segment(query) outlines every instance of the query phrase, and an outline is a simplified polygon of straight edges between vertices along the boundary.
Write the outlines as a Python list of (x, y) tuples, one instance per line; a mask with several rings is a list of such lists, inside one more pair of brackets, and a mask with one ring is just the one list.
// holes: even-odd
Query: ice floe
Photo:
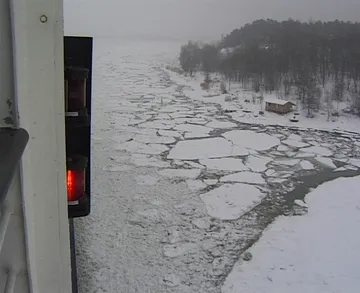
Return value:
[(294, 134), (290, 134), (288, 137), (289, 140), (298, 141), (302, 141), (302, 137), (300, 135)]
[(231, 141), (235, 144), (241, 146), (259, 151), (267, 150), (271, 148), (280, 144), (279, 138), (263, 133), (258, 133), (253, 131), (247, 130), (234, 130), (224, 133), (223, 135), (225, 138)]
[(132, 139), (134, 135), (133, 133), (121, 133), (111, 138), (111, 140), (117, 143), (123, 143)]
[(117, 165), (109, 165), (104, 167), (103, 170), (108, 171), (115, 172), (119, 172), (128, 171), (133, 169), (133, 166), (124, 164), (119, 164)]
[(298, 159), (290, 159), (283, 158), (275, 160), (271, 163), (276, 164), (290, 166), (294, 166), (298, 164), (301, 161)]
[(176, 124), (180, 124), (189, 123), (199, 125), (204, 125), (208, 123), (208, 120), (206, 120), (202, 118), (187, 117), (183, 117), (181, 118), (175, 118), (174, 120)]
[(218, 159), (206, 159), (200, 160), (201, 164), (206, 166), (209, 169), (225, 171), (241, 171), (248, 170), (248, 168), (246, 167), (241, 159), (231, 158), (220, 158)]
[(205, 169), (205, 166), (201, 164), (191, 161), (183, 161), (183, 162), (193, 168), (201, 169)]
[(252, 185), (240, 183), (233, 184), (225, 184), (200, 196), (205, 204), (208, 213), (211, 217), (223, 220), (234, 220), (239, 218), (245, 213), (251, 209), (260, 202), (264, 195), (259, 189)]
[(216, 185), (218, 182), (218, 180), (216, 179), (204, 179), (203, 182), (208, 185)]
[(179, 285), (180, 283), (180, 278), (174, 274), (166, 274), (162, 279), (163, 282), (165, 286), (170, 287), (175, 287)]
[(344, 168), (348, 169), (346, 170), (356, 171), (359, 169), (355, 166), (351, 165), (345, 165)]
[(313, 147), (302, 148), (301, 151), (303, 152), (315, 154), (322, 156), (323, 156), (327, 157), (332, 155), (333, 153), (327, 148), (319, 146), (311, 146)]
[(281, 151), (282, 152), (287, 151), (290, 149), (285, 145), (280, 145), (277, 147), (277, 151)]
[(314, 158), (316, 159), (315, 160), (319, 162), (322, 165), (329, 168), (336, 169), (337, 167), (333, 162), (333, 160), (332, 159), (318, 156)]
[(182, 134), (180, 132), (171, 130), (159, 130), (158, 133), (162, 136), (173, 137), (177, 138), (182, 137)]
[(201, 171), (202, 170), (196, 169), (162, 169), (157, 171), (161, 176), (173, 178), (189, 178), (194, 179), (198, 177), (200, 175)]
[(207, 133), (195, 132), (187, 132), (184, 134), (184, 138), (186, 139), (195, 138), (204, 138), (209, 137), (211, 136)]
[(234, 128), (238, 125), (232, 122), (226, 121), (213, 120), (207, 124), (206, 125), (207, 127), (216, 128), (214, 129), (219, 129)]
[(166, 120), (162, 120), (161, 122), (159, 121), (151, 121), (143, 123), (139, 125), (138, 126), (142, 128), (158, 129), (162, 129), (166, 130), (171, 129), (175, 126), (175, 123), (171, 121), (169, 123), (165, 123)]
[(244, 172), (240, 172), (228, 175), (225, 176), (220, 179), (221, 182), (239, 182), (243, 183), (260, 184), (266, 184), (266, 182), (262, 177), (260, 173), (249, 172), (247, 171), (242, 171)]
[(344, 167), (341, 167), (336, 169), (335, 168), (334, 172), (339, 172), (346, 171), (348, 170)]
[(295, 157), (296, 158), (311, 158), (316, 156), (316, 154), (310, 153), (306, 153), (300, 152), (296, 154)]
[(186, 180), (186, 183), (189, 189), (189, 190), (193, 191), (197, 191), (203, 189), (207, 187), (207, 185), (200, 180), (188, 179), (190, 180)]
[(170, 163), (168, 162), (162, 161), (162, 160), (155, 157), (150, 156), (141, 154), (134, 154), (131, 156), (131, 160), (134, 165), (139, 166), (143, 166), (143, 167), (147, 166), (152, 167), (165, 168), (170, 167)]
[(303, 200), (297, 199), (294, 201), (294, 205), (295, 204), (301, 207), (308, 208), (308, 206)]
[(175, 142), (177, 140), (173, 137), (167, 136), (147, 135), (134, 135), (132, 140), (143, 143), (163, 144), (171, 144)]
[(266, 171), (267, 167), (266, 165), (270, 162), (272, 161), (272, 159), (267, 157), (257, 156), (256, 156), (250, 155), (252, 156), (248, 156), (245, 160), (245, 164), (251, 171), (258, 172), (262, 172)]
[(306, 160), (304, 160), (300, 162), (300, 167), (305, 170), (312, 170), (314, 169), (314, 165), (310, 162)]
[(202, 218), (198, 218), (191, 221), (193, 222), (190, 222), (198, 228), (201, 229), (205, 229), (205, 230), (210, 228), (211, 224), (211, 222), (207, 219)]
[(204, 139), (196, 140), (179, 141), (171, 151), (169, 152), (168, 159), (175, 159), (190, 160), (199, 159), (216, 158), (234, 156), (243, 156), (248, 155), (249, 152), (246, 149), (239, 146), (235, 146), (225, 139), (218, 137), (214, 138), (208, 138)]
[(180, 124), (173, 128), (176, 130), (185, 132), (196, 133), (200, 133), (207, 134), (214, 129), (212, 129), (212, 128), (200, 125), (190, 124)]
[(117, 146), (116, 149), (121, 150), (127, 151), (131, 153), (153, 154), (160, 154), (168, 150), (168, 147), (164, 145), (160, 144), (145, 144), (134, 141), (128, 141)]
[(269, 183), (274, 183), (281, 184), (287, 181), (287, 179), (283, 178), (268, 178), (267, 181)]
[(136, 177), (136, 180), (137, 184), (142, 185), (154, 185), (160, 180), (152, 176), (148, 175), (140, 175)]
[(360, 159), (350, 158), (352, 159), (349, 159), (348, 163), (359, 168), (360, 168)]
[(265, 175), (269, 177), (272, 176), (274, 176), (276, 174), (276, 170), (272, 169), (268, 169), (267, 171), (266, 169)]
[(164, 257), (165, 256), (171, 258), (175, 258), (190, 252), (190, 251), (194, 250), (197, 246), (197, 244), (191, 243), (182, 243), (178, 244), (170, 244), (164, 245), (163, 250)]
[(298, 140), (288, 139), (283, 141), (282, 142), (282, 143), (292, 147), (299, 148), (301, 148), (309, 146), (309, 144), (303, 142)]

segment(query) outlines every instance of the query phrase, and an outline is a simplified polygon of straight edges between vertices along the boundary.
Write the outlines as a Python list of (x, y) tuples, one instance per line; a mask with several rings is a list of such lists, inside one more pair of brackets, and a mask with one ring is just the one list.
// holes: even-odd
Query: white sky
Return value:
[(335, 19), (356, 21), (360, 19), (360, 0), (96, 0), (64, 0), (65, 26), (66, 34), (90, 34), (94, 36), (145, 36), (181, 39), (218, 39), (222, 33), (228, 33), (235, 28), (239, 28), (244, 24), (259, 18), (270, 18), (280, 20), (291, 18), (303, 20), (331, 20)]

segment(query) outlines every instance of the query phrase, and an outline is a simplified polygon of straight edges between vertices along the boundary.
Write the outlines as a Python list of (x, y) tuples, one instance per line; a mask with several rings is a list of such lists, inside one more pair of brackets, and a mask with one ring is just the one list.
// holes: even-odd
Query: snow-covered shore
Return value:
[(360, 176), (352, 178), (341, 178), (321, 185), (306, 196), (305, 200), (308, 207), (308, 213), (300, 217), (289, 217), (281, 216), (265, 231), (260, 239), (249, 251), (252, 255), (251, 261), (240, 260), (227, 278), (222, 288), (222, 293), (272, 293), (291, 292), (298, 293), (306, 292), (311, 293), (344, 292), (353, 293), (358, 292), (360, 285), (360, 256), (359, 252), (360, 240), (358, 229), (360, 222), (360, 199), (358, 190), (360, 189)]

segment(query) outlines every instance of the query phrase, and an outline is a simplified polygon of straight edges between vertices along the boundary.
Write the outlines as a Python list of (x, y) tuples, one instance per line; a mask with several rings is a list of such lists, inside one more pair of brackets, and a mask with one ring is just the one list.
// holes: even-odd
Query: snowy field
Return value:
[[(231, 275), (226, 279), (235, 264), (234, 275), (240, 265), (238, 261), (244, 251), (256, 242), (265, 228), (279, 215), (296, 215), (305, 213), (307, 209), (300, 199), (287, 199), (287, 194), (296, 191), (304, 175), (315, 178), (318, 174), (354, 176), (360, 172), (360, 135), (343, 131), (332, 132), (288, 126), (251, 124), (235, 118), (240, 111), (229, 113), (225, 109), (237, 106), (223, 101), (224, 97), (205, 98), (197, 83), (165, 69), (166, 65), (177, 59), (180, 43), (124, 43), (112, 40), (96, 40), (94, 53), (93, 154), (92, 214), (87, 218), (76, 220), (79, 280), (80, 292), (119, 292), (123, 293), (142, 292), (160, 293), (165, 292), (217, 292), (232, 290)], [(228, 287), (221, 289), (225, 280)]]

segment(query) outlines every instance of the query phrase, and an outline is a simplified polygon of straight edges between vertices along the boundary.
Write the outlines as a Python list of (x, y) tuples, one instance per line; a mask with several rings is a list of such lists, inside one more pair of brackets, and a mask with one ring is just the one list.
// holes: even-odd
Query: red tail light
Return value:
[(87, 163), (87, 158), (82, 156), (76, 155), (78, 156), (67, 157), (67, 192), (68, 202), (76, 202), (80, 200), (85, 194), (85, 178)]
[(67, 173), (67, 188), (68, 200), (69, 202), (78, 200), (84, 195), (85, 191), (85, 170), (68, 170)]

